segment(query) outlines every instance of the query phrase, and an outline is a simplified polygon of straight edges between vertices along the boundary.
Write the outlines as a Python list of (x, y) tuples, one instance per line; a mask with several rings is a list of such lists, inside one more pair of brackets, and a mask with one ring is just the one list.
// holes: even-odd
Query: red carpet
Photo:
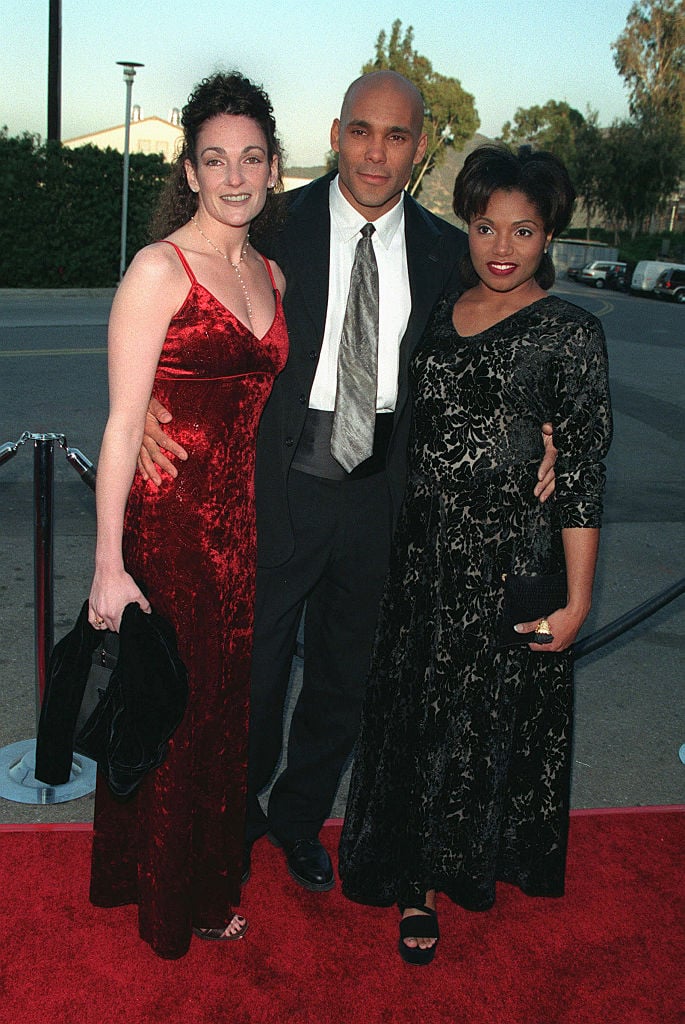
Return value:
[[(682, 865), (684, 807), (636, 812), (574, 814), (572, 821), (567, 893), (563, 900), (534, 900), (503, 884), (494, 910), (483, 914), (467, 913), (443, 899), (439, 907), (443, 935), (434, 964), (426, 968), (408, 967), (396, 955), (397, 914), (345, 902), (338, 889), (322, 895), (305, 894), (285, 873), (281, 853), (264, 840), (255, 849), (243, 906), (250, 919), (250, 932), (242, 942), (221, 944), (194, 940), (188, 955), (176, 963), (159, 960), (137, 936), (135, 908), (94, 909), (87, 900), (91, 830), (77, 827), (46, 830), (19, 826), (0, 832), (0, 861), (4, 910), (0, 1020), (9, 1024), (342, 1024), (640, 1024), (679, 1024), (682, 1020), (683, 932)], [(340, 830), (334, 824), (324, 830), (324, 841), (334, 850)]]

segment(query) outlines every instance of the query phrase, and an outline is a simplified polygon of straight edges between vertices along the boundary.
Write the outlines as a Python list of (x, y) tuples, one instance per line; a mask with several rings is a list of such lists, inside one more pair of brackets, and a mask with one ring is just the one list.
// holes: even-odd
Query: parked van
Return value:
[(618, 275), (626, 270), (626, 264), (622, 262), (599, 260), (590, 263), (583, 267), (578, 276), (577, 280), (583, 283), (588, 284), (600, 289), (606, 286), (607, 282), (607, 275), (614, 274)]
[(630, 287), (632, 292), (653, 292), (658, 278), (663, 271), (674, 269), (683, 269), (681, 264), (662, 261), (649, 261), (645, 260), (637, 263), (632, 278)]
[(655, 294), (661, 297), (671, 299), (679, 303), (685, 303), (685, 266), (674, 267), (664, 271), (658, 277), (654, 290)]

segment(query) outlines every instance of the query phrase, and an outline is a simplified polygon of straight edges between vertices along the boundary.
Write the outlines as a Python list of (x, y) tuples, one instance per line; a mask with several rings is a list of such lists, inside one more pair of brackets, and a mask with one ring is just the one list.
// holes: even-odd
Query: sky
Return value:
[[(377, 35), (397, 18), (414, 29), (414, 48), (431, 61), (435, 71), (459, 80), (463, 88), (474, 96), (483, 134), (496, 137), (518, 108), (562, 99), (585, 114), (588, 105), (599, 112), (600, 126), (627, 115), (627, 93), (614, 65), (611, 44), (623, 30), (633, 0), (393, 0), (327, 0), (320, 2), (281, 0), (183, 0), (62, 0), (62, 139), (67, 139), (124, 123), (126, 90), (118, 60), (142, 62), (133, 84), (132, 103), (141, 105), (142, 115), (168, 118), (172, 107), (182, 107), (196, 82), (219, 69), (236, 69), (263, 85), (270, 95), (289, 166), (321, 165), (329, 148), (329, 131), (346, 87), (374, 55)], [(13, 136), (27, 130), (46, 137), (49, 0), (0, 0), (3, 40), (0, 62), (0, 121)]]

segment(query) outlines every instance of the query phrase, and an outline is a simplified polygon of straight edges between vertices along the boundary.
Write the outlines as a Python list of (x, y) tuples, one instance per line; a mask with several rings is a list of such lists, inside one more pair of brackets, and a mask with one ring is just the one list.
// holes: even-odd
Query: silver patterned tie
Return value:
[(371, 236), (376, 228), (368, 222), (361, 230), (362, 237), (357, 244), (350, 280), (350, 287), (341, 336), (338, 358), (336, 396), (330, 450), (334, 458), (349, 472), (372, 455), (376, 413), (379, 320), (379, 299), (378, 270)]

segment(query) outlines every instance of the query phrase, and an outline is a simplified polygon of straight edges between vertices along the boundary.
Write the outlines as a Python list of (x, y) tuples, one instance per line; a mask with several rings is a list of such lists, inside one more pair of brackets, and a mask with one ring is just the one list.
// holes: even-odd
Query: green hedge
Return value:
[[(107, 287), (117, 284), (119, 270), (123, 168), (123, 154), (111, 149), (101, 150), (91, 145), (72, 150), (57, 143), (42, 143), (34, 136), (9, 137), (4, 130), (0, 135), (0, 287)], [(127, 263), (137, 250), (148, 242), (148, 224), (160, 190), (170, 168), (160, 155), (130, 154), (127, 241)]]

